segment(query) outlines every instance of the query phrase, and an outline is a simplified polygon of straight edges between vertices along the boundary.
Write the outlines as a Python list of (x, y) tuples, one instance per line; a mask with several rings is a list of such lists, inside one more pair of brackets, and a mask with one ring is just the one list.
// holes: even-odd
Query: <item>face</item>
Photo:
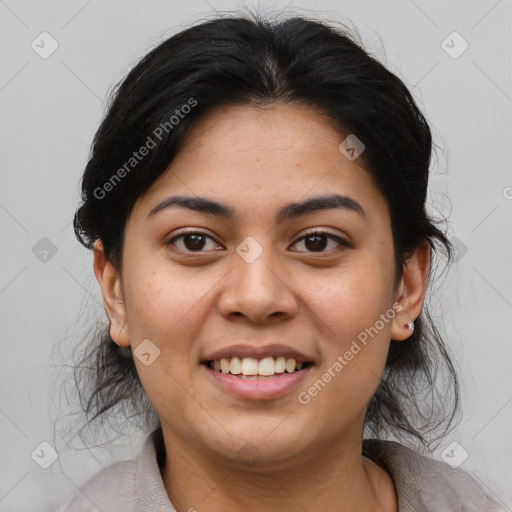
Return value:
[[(236, 463), (246, 456), (274, 464), (298, 457), (316, 456), (350, 440), (361, 439), (365, 409), (382, 376), (390, 338), (404, 339), (411, 334), (404, 326), (418, 315), (421, 304), (407, 275), (397, 285), (390, 218), (387, 203), (365, 170), (337, 149), (345, 137), (315, 112), (299, 106), (274, 105), (266, 108), (226, 107), (211, 114), (191, 130), (184, 146), (169, 168), (136, 203), (126, 225), (122, 274), (118, 275), (110, 265), (112, 287), (125, 299), (108, 310), (113, 324), (111, 335), (120, 345), (131, 345), (142, 385), (160, 417), (165, 434), (203, 454)], [(166, 203), (171, 196), (197, 200), (188, 206)], [(203, 210), (197, 197), (223, 205)], [(104, 272), (99, 278), (105, 295), (108, 285)], [(150, 356), (137, 357), (137, 346)]]

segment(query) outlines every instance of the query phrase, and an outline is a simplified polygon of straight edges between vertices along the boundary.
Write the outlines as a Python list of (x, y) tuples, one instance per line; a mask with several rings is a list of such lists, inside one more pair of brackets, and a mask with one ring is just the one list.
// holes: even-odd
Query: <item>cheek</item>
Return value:
[[(132, 265), (126, 268), (127, 322), (133, 351), (144, 340), (148, 339), (158, 347), (159, 355), (150, 365), (145, 365), (136, 356), (134, 359), (139, 377), (146, 394), (158, 413), (166, 416), (170, 407), (177, 416), (184, 416), (189, 398), (183, 391), (183, 384), (191, 380), (198, 358), (194, 340), (198, 338), (205, 314), (207, 310), (208, 292), (215, 285), (216, 279), (199, 278), (193, 279), (191, 275), (183, 272), (170, 272), (170, 265), (161, 264), (157, 267), (156, 262), (144, 266), (140, 265)], [(146, 272), (149, 267), (153, 270)]]
[[(369, 264), (359, 261), (352, 265), (339, 269), (316, 280), (315, 286), (310, 288), (307, 294), (308, 305), (321, 319), (327, 330), (326, 334), (329, 339), (336, 339), (345, 344), (349, 337), (356, 337), (360, 332), (374, 324), (391, 306), (390, 300), (393, 292), (393, 282), (388, 268), (375, 262)], [(379, 325), (379, 329), (388, 332), (391, 328), (391, 322), (386, 322), (385, 326)]]
[(214, 275), (204, 272), (198, 273), (197, 269), (180, 269), (172, 268), (169, 262), (147, 260), (145, 264), (127, 264), (125, 289), (127, 298), (126, 304), (127, 318), (132, 344), (136, 345), (146, 338), (150, 339), (160, 348), (162, 356), (176, 359), (191, 355), (190, 347), (204, 320), (203, 316), (208, 309), (209, 295), (218, 280)]
[(382, 375), (389, 347), (390, 334), (394, 312), (390, 300), (393, 284), (390, 275), (388, 265), (379, 265), (374, 261), (367, 265), (360, 261), (352, 267), (348, 266), (335, 274), (325, 277), (309, 296), (309, 304), (318, 320), (318, 329), (322, 331), (324, 340), (323, 349), (323, 361), (319, 379), (329, 382), (324, 386), (319, 382), (315, 390), (309, 390), (315, 395), (316, 409), (319, 415), (325, 414), (330, 417), (332, 411), (354, 412), (363, 408), (368, 402), (378, 386)]
[[(348, 288), (345, 293), (337, 294), (337, 302), (333, 300), (329, 306), (329, 310), (321, 319), (325, 324), (329, 323), (329, 329), (323, 328), (324, 338), (322, 366), (318, 368), (317, 376), (309, 388), (302, 389), (298, 399), (301, 404), (306, 404), (304, 411), (308, 417), (314, 419), (314, 424), (322, 424), (325, 436), (337, 436), (342, 425), (347, 425), (361, 415), (378, 387), (384, 371), (389, 345), (389, 332), (392, 322), (385, 323), (380, 320), (379, 316), (387, 310), (377, 301), (369, 302), (370, 293), (359, 297)], [(383, 329), (376, 329), (375, 324), (379, 321), (383, 323)], [(355, 297), (361, 298), (360, 303)]]

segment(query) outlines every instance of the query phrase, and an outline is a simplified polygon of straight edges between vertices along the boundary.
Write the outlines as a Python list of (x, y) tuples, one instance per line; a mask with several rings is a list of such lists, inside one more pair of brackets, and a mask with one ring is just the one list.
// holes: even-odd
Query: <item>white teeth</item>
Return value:
[(220, 366), (222, 373), (229, 373), (230, 371), (230, 364), (228, 360), (229, 359), (223, 358), (220, 361)]
[(241, 363), (241, 359), (237, 357), (233, 357), (232, 359), (231, 357), (230, 368), (230, 372), (234, 375), (238, 375), (242, 373)]
[(258, 373), (258, 360), (254, 358), (243, 358), (242, 361), (241, 366), (242, 374), (245, 375), (257, 375)]
[(281, 374), (285, 372), (292, 373), (303, 368), (304, 363), (291, 358), (280, 357), (274, 358), (269, 356), (259, 360), (255, 358), (241, 358), (237, 357), (229, 358), (223, 358), (219, 360), (214, 360), (212, 366), (214, 370), (224, 373), (230, 373), (234, 375), (239, 375), (241, 379), (246, 376), (271, 376), (275, 374)]
[(283, 373), (286, 369), (286, 358), (284, 357), (278, 357), (275, 362), (275, 372), (278, 373)]
[(295, 359), (287, 359), (286, 364), (286, 370), (289, 374), (290, 373), (294, 372), (296, 367), (296, 363)]
[(274, 360), (272, 357), (268, 357), (261, 360), (260, 360), (258, 368), (258, 374), (260, 375), (267, 376), (272, 375), (275, 373), (274, 369), (275, 367)]

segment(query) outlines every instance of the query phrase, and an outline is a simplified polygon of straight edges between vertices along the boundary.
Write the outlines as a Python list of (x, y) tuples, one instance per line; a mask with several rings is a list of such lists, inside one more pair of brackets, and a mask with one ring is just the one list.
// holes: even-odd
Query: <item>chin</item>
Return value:
[(298, 425), (291, 425), (283, 429), (283, 418), (272, 418), (272, 421), (255, 424), (254, 420), (233, 425), (225, 425), (229, 434), (225, 432), (221, 439), (214, 439), (210, 437), (207, 441), (209, 451), (214, 452), (218, 457), (229, 460), (236, 467), (241, 469), (245, 468), (253, 470), (259, 469), (263, 471), (274, 470), (279, 462), (283, 463), (283, 468), (288, 461), (297, 460), (311, 444), (311, 440), (304, 437), (305, 430)]

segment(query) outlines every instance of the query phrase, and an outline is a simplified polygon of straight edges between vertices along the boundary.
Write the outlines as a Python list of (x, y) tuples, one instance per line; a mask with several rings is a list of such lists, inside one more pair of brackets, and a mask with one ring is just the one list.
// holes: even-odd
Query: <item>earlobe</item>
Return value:
[(397, 290), (396, 301), (401, 307), (394, 318), (391, 333), (391, 339), (398, 341), (402, 341), (410, 337), (414, 331), (414, 321), (419, 317), (423, 304), (426, 291), (430, 267), (430, 246), (428, 241), (424, 241), (416, 247), (404, 264), (402, 276)]
[(101, 288), (105, 310), (110, 322), (110, 338), (117, 344), (122, 347), (126, 347), (130, 345), (130, 338), (126, 326), (126, 313), (121, 278), (118, 271), (110, 261), (106, 258), (101, 240), (97, 240), (94, 244), (94, 272)]

